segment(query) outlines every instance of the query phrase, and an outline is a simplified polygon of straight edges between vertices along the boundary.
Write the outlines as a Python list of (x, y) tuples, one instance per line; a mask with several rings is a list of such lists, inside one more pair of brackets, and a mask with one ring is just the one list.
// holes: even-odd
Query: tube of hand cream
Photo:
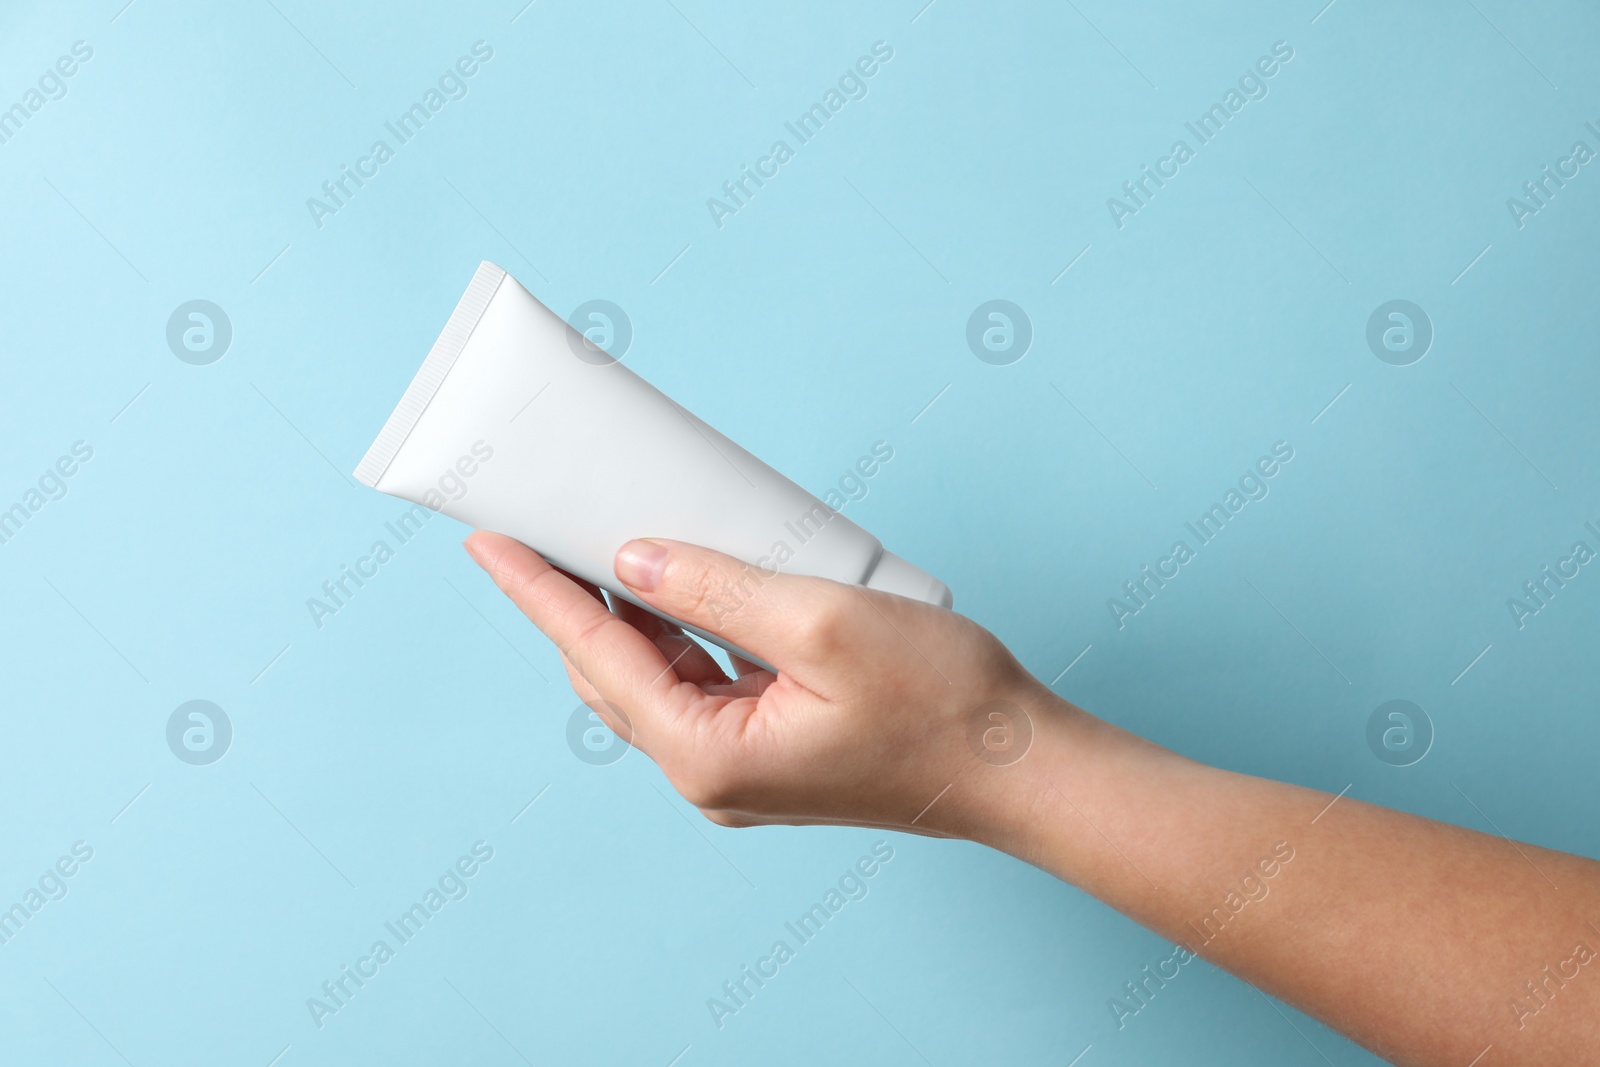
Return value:
[[(831, 578), (949, 607), (953, 596), (946, 585), (885, 549), (876, 538), (703, 422), (593, 344), (493, 263), (482, 262), (430, 353), (354, 474), (361, 483), (473, 525), (509, 535), (532, 547), (551, 563), (649, 611), (614, 577), (613, 557), (631, 537), (656, 536), (705, 545), (755, 565), (740, 586), (723, 590), (712, 610), (727, 618), (756, 593), (762, 581), (780, 572)], [(764, 666), (772, 666), (716, 635), (673, 619), (688, 631)]]

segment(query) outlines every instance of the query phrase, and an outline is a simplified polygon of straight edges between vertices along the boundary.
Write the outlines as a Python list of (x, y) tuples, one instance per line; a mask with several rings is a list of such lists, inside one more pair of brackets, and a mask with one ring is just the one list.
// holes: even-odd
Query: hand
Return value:
[[(478, 532), (466, 547), (561, 652), (575, 688), (617, 732), (652, 756), (681, 794), (721, 825), (836, 823), (968, 838), (1005, 850), (1069, 881), (1171, 940), (1346, 1033), (1396, 1063), (1427, 1065), (1510, 1063), (1590, 1063), (1600, 1035), (1600, 978), (1573, 977), (1600, 966), (1600, 863), (1388, 810), (1341, 793), (1334, 795), (1201, 765), (1085, 714), (1032, 678), (989, 632), (953, 612), (884, 593), (810, 577), (772, 576), (711, 550), (669, 541), (632, 541), (619, 552), (614, 569), (630, 592), (653, 607), (727, 639), (779, 668), (777, 675), (740, 662), (733, 680), (690, 637), (622, 600), (608, 610), (599, 591), (559, 571), (511, 538)], [(1145, 1000), (1111, 1001), (1119, 1027)], [(1417, 960), (1428, 961), (1428, 982), (1417, 982)]]
[(532, 550), (507, 536), (478, 531), (465, 542), (468, 552), (560, 651), (574, 689), (614, 731), (653, 758), (679, 792), (713, 821), (726, 826), (824, 823), (882, 827), (943, 836), (978, 837), (1006, 806), (997, 797), (1008, 781), (999, 771), (1020, 756), (1043, 718), (1062, 714), (1062, 706), (987, 630), (951, 611), (879, 591), (818, 578), (774, 575), (709, 549), (667, 540), (634, 540), (623, 546), (615, 560), (615, 574), (635, 596), (659, 610), (720, 636), (778, 667), (777, 675), (733, 657), (739, 677), (731, 680), (706, 650), (677, 627), (617, 597), (609, 609), (597, 588), (553, 567)]

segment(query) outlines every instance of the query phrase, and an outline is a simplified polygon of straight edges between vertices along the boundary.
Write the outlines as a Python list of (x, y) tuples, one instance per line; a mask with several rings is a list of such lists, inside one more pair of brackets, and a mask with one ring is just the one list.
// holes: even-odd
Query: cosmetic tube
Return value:
[(751, 564), (739, 581), (711, 594), (711, 615), (718, 621), (755, 608), (762, 583), (779, 573), (831, 578), (949, 608), (953, 598), (947, 585), (882, 547), (878, 539), (687, 411), (555, 314), (499, 267), (483, 261), (413, 381), (355, 472), (358, 482), (480, 528), (507, 534), (534, 549), (550, 563), (763, 667), (772, 666), (724, 638), (642, 604), (613, 574), (614, 554), (633, 537), (668, 538), (710, 547)]

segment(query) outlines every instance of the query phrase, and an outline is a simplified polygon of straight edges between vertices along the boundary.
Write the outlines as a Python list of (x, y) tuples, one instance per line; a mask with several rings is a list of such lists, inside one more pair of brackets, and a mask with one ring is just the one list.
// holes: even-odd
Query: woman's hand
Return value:
[(692, 636), (617, 597), (609, 610), (599, 590), (555, 568), (510, 537), (479, 531), (465, 542), (469, 553), (560, 650), (574, 688), (611, 729), (653, 758), (679, 792), (718, 824), (829, 823), (872, 826), (951, 836), (980, 837), (1009, 805), (999, 802), (1010, 777), (999, 772), (1023, 757), (1042, 719), (1070, 714), (989, 632), (959, 614), (898, 596), (819, 578), (773, 575), (706, 548), (665, 540), (632, 540), (616, 555), (615, 574), (640, 601), (722, 637), (779, 668), (777, 675), (734, 658), (740, 677), (731, 680)]
[[(617, 732), (653, 757), (679, 791), (718, 824), (841, 823), (970, 838), (1012, 853), (1075, 884), (1168, 938), (1336, 1027), (1399, 1065), (1594, 1063), (1600, 1033), (1600, 863), (1368, 805), (1347, 792), (1333, 795), (1200, 765), (1089, 716), (1034, 681), (991, 634), (958, 614), (891, 595), (815, 578), (772, 576), (708, 549), (667, 541), (632, 541), (616, 557), (616, 574), (639, 600), (736, 644), (779, 668), (777, 675), (741, 662), (733, 680), (690, 637), (625, 601), (608, 610), (600, 595), (510, 538), (479, 532), (466, 545), (499, 585), (561, 650), (575, 689)], [(1107, 1004), (1119, 1028), (1150, 1005), (1131, 982)], [(1151, 995), (1165, 981), (1144, 968), (1137, 987)]]
[[(475, 532), (466, 548), (562, 652), (574, 687), (614, 730), (650, 755), (684, 796), (720, 825), (834, 822), (981, 840), (1067, 879), (1194, 953), (1319, 1018), (1398, 1064), (1588, 1064), (1600, 1039), (1600, 863), (1324, 793), (1199, 765), (1079, 711), (1041, 685), (981, 626), (941, 608), (815, 577), (769, 576), (726, 555), (674, 541), (630, 541), (616, 557), (616, 574), (639, 599), (779, 666), (777, 675), (741, 661), (733, 679), (690, 637), (624, 600), (607, 609), (599, 591), (554, 568), (510, 537)], [(1106, 1003), (1119, 1030), (1167, 980), (1146, 970)]]

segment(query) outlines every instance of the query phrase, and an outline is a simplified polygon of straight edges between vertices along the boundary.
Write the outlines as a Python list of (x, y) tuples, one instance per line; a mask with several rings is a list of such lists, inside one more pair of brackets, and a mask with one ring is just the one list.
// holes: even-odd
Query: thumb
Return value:
[(672, 540), (652, 538), (630, 540), (619, 549), (614, 562), (615, 574), (628, 590), (650, 606), (694, 626), (724, 638), (789, 673), (823, 665), (850, 644), (854, 630), (850, 587), (830, 580), (769, 571), (709, 548)]

